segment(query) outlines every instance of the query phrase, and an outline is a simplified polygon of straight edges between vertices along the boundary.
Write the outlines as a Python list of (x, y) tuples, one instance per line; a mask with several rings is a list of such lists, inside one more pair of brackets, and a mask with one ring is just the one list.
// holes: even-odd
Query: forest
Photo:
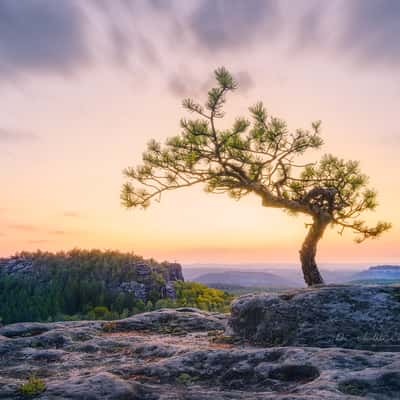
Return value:
[(5, 324), (24, 321), (48, 321), (94, 319), (119, 319), (142, 312), (167, 307), (175, 308), (185, 306), (198, 308), (211, 311), (228, 311), (232, 296), (222, 290), (214, 289), (198, 283), (178, 281), (174, 282), (176, 299), (164, 298), (160, 295), (161, 287), (166, 284), (161, 273), (152, 272), (150, 278), (150, 289), (146, 301), (136, 298), (134, 294), (115, 289), (112, 285), (124, 281), (139, 280), (136, 269), (128, 266), (133, 263), (144, 262), (155, 267), (160, 272), (165, 264), (150, 260), (146, 260), (131, 253), (108, 251), (75, 249), (69, 252), (51, 253), (44, 252), (28, 253), (20, 253), (19, 256), (32, 261), (33, 265), (30, 273), (0, 274), (0, 321)]

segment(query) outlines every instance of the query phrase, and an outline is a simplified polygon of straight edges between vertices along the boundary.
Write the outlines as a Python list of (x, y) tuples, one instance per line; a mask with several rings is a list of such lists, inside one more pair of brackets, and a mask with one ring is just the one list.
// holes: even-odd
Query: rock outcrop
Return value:
[[(113, 279), (101, 278), (97, 280), (104, 280), (105, 285), (109, 290), (126, 293), (132, 293), (136, 298), (145, 302), (149, 300), (150, 293), (157, 292), (160, 298), (168, 298), (175, 299), (175, 295), (174, 282), (184, 280), (181, 265), (176, 263), (165, 263), (159, 264), (142, 261), (129, 261), (120, 266), (119, 272), (113, 272)], [(49, 267), (45, 264), (43, 265), (40, 259), (36, 259), (32, 256), (15, 256), (8, 258), (0, 258), (0, 276), (3, 274), (10, 275), (24, 279), (33, 279), (37, 280), (38, 284), (44, 284), (51, 279), (51, 273), (50, 269), (55, 267)], [(128, 281), (127, 276), (133, 276)]]
[(341, 285), (307, 289), (301, 289), (279, 294), (260, 294), (248, 295), (240, 297), (233, 302), (231, 311), (230, 326), (236, 336), (246, 339), (253, 343), (271, 346), (294, 346), (337, 347), (386, 351), (400, 351), (400, 286), (375, 286)]
[(59, 322), (46, 324), (32, 323), (21, 323), (5, 326), (0, 329), (0, 399), (16, 400), (21, 398), (20, 387), (32, 374), (44, 381), (45, 389), (34, 398), (43, 400), (101, 399), (116, 400), (245, 400), (356, 400), (368, 399), (383, 400), (400, 399), (400, 352), (376, 352), (338, 348), (294, 347), (261, 348), (232, 342), (232, 338), (221, 336), (226, 322), (226, 315), (204, 312), (188, 308), (174, 310), (160, 310), (117, 321), (91, 321)]

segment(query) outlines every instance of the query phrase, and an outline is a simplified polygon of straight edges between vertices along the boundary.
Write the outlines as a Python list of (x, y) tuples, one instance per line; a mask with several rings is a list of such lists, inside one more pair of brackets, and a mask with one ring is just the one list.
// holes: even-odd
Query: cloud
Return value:
[(62, 230), (51, 230), (53, 231), (49, 231), (48, 234), (51, 235), (59, 236), (66, 235), (67, 233), (66, 231)]
[[(315, 0), (301, 0), (294, 2), (290, 0), (198, 0), (187, 2), (176, 0), (86, 0), (0, 0), (0, 80), (41, 73), (48, 74), (71, 75), (85, 67), (90, 67), (104, 49), (108, 61), (115, 63), (141, 79), (140, 73), (146, 74), (152, 68), (162, 72), (171, 62), (175, 65), (185, 57), (194, 59), (199, 48), (207, 50), (208, 62), (215, 62), (215, 56), (222, 51), (233, 55), (248, 53), (251, 46), (256, 44), (260, 49), (271, 43), (278, 43), (281, 39), (283, 46), (300, 52), (304, 50), (327, 50), (338, 57), (361, 61), (366, 65), (378, 62), (396, 66), (400, 61), (400, 23), (400, 0), (335, 0), (330, 2)], [(177, 75), (169, 77), (168, 85), (170, 92), (180, 96), (187, 94), (189, 85)], [(242, 90), (252, 86), (249, 80), (243, 79)], [(0, 141), (6, 136), (0, 130)]]
[(297, 3), (301, 6), (296, 12), (292, 26), (291, 35), (294, 50), (298, 52), (308, 49), (313, 49), (318, 51), (327, 50), (337, 57), (369, 67), (378, 64), (389, 66), (398, 66), (400, 59), (400, 43), (398, 39), (400, 35), (400, 0), (337, 0), (329, 2), (308, 0), (310, 1)]
[[(145, 34), (151, 34), (149, 30), (143, 31), (139, 26), (140, 21), (145, 14), (150, 14), (157, 10), (168, 10), (170, 13), (169, 1), (162, 5), (158, 1), (141, 2), (130, 0), (116, 0), (112, 2), (105, 0), (97, 0), (94, 4), (96, 10), (100, 16), (111, 51), (111, 58), (116, 64), (129, 70), (132, 68), (133, 60), (135, 64), (158, 65), (160, 61), (159, 55), (153, 43)], [(134, 60), (130, 59), (134, 56)]]
[(374, 63), (398, 64), (400, 61), (400, 1), (396, 0), (354, 0), (350, 2), (344, 2), (342, 6), (350, 9), (347, 17), (340, 43), (340, 48), (351, 53), (360, 60), (369, 64)]
[(155, 9), (159, 11), (169, 11), (174, 5), (174, 1), (172, 0), (148, 0), (148, 3)]
[(269, 0), (254, 0), (250, 1), (236, 0), (203, 0), (200, 5), (192, 14), (189, 25), (198, 42), (205, 48), (211, 51), (220, 50), (234, 50), (240, 47), (248, 46), (250, 41), (253, 39), (261, 28), (267, 28), (270, 35), (277, 26), (277, 20), (278, 12), (275, 1)]
[(75, 211), (65, 211), (63, 214), (64, 217), (73, 218), (81, 218), (81, 214)]
[(190, 91), (190, 89), (188, 83), (184, 80), (182, 76), (177, 74), (173, 74), (169, 79), (167, 83), (168, 89), (170, 93), (177, 97), (182, 98), (186, 97)]
[(253, 88), (255, 84), (250, 74), (246, 71), (239, 71), (239, 72), (235, 74), (236, 73), (233, 74), (235, 78), (239, 85), (239, 90), (242, 92), (247, 92)]
[(32, 244), (46, 244), (50, 242), (49, 240), (39, 239), (35, 240), (29, 240), (25, 243)]
[(76, 0), (63, 1), (45, 0), (29, 0), (25, 1), (3, 0), (0, 3), (0, 78), (17, 76), (24, 73), (37, 72), (70, 73), (88, 62), (90, 57), (85, 28), (86, 18)]
[[(18, 231), (31, 233), (46, 232), (45, 229), (41, 229), (40, 227), (34, 225), (26, 224), (20, 224), (16, 223), (14, 224), (9, 224), (8, 227), (9, 229)], [(65, 235), (69, 232), (59, 229), (54, 229), (56, 230), (51, 230), (47, 231), (47, 234), (49, 235), (56, 236), (60, 236)]]
[[(223, 50), (234, 54), (240, 51), (247, 51), (250, 45), (255, 44), (260, 45), (282, 41), (281, 44), (299, 53), (305, 50), (310, 50), (330, 52), (333, 56), (363, 63), (365, 65), (383, 64), (387, 66), (398, 66), (400, 62), (400, 0), (335, 0), (331, 1), (309, 0), (299, 0), (295, 2), (290, 0), (254, 0), (250, 1), (234, 0), (202, 0), (186, 22), (186, 29), (190, 30), (199, 44), (212, 53)], [(304, 58), (309, 55), (304, 53)]]
[(311, 47), (321, 46), (322, 44), (326, 44), (326, 34), (324, 31), (324, 23), (327, 16), (333, 11), (329, 9), (332, 6), (331, 2), (325, 2), (317, 0), (318, 1), (311, 1), (307, 2), (307, 7), (303, 7), (299, 9), (296, 21), (291, 25), (294, 27), (293, 38), (294, 51), (301, 51)]
[[(202, 81), (201, 79), (196, 79), (192, 73), (186, 68), (181, 68), (180, 72), (171, 74), (167, 82), (167, 88), (170, 93), (175, 96), (182, 99), (186, 97), (191, 97), (195, 98), (202, 97), (207, 93), (210, 88), (216, 85), (214, 76), (210, 75), (208, 79)], [(246, 93), (254, 87), (254, 82), (250, 75), (247, 71), (242, 70), (237, 72), (232, 71), (232, 74), (239, 85), (239, 89), (240, 93)]]
[(14, 143), (18, 142), (35, 141), (39, 139), (39, 137), (35, 134), (30, 132), (26, 132), (11, 130), (0, 128), (0, 143), (4, 142), (5, 143)]
[(38, 228), (37, 227), (33, 225), (23, 224), (9, 224), (8, 227), (10, 229), (22, 231), (27, 232), (37, 232), (38, 230)]

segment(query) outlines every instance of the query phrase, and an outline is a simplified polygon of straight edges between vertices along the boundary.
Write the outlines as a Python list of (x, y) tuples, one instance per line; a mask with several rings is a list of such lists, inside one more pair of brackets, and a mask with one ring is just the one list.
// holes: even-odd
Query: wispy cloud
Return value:
[(26, 243), (31, 244), (44, 244), (52, 242), (50, 240), (40, 239), (33, 239), (35, 240), (30, 240), (26, 241)]
[(400, 2), (397, 0), (354, 0), (346, 3), (349, 10), (341, 42), (341, 47), (368, 64), (375, 63), (400, 64), (400, 43), (399, 39), (400, 35)]
[(8, 227), (9, 229), (22, 231), (27, 232), (36, 232), (39, 230), (37, 226), (26, 224), (20, 224), (16, 223), (14, 224), (9, 224)]
[(194, 12), (190, 19), (189, 25), (193, 32), (199, 44), (211, 51), (220, 50), (236, 50), (240, 47), (248, 46), (250, 41), (262, 27), (266, 32), (272, 35), (277, 25), (277, 2), (272, 0), (253, 0), (250, 2), (239, 0), (203, 0)]
[[(206, 93), (211, 87), (215, 85), (214, 74), (210, 74), (208, 79), (202, 80), (196, 78), (187, 68), (179, 70), (179, 73), (174, 73), (170, 75), (167, 81), (167, 90), (173, 95), (179, 98), (192, 97), (197, 97)], [(250, 75), (247, 71), (242, 70), (237, 72), (233, 71), (233, 74), (238, 83), (242, 93), (251, 90), (254, 86), (254, 82)]]
[(46, 231), (46, 227), (41, 227), (34, 225), (28, 224), (24, 224), (14, 223), (12, 224), (8, 224), (7, 228), (11, 230), (19, 231), (23, 232), (32, 233), (37, 233), (41, 232), (41, 233), (53, 236), (59, 236), (66, 235), (68, 232), (64, 230), (60, 229), (51, 229)]
[(62, 214), (64, 217), (73, 218), (81, 218), (82, 216), (79, 212), (70, 210), (71, 211), (66, 211)]
[(58, 236), (66, 235), (67, 233), (66, 231), (62, 230), (52, 230), (48, 232), (48, 234)]
[(15, 130), (11, 130), (3, 128), (0, 128), (0, 143), (12, 143), (21, 142), (32, 141), (36, 141), (40, 138), (35, 134), (30, 132), (24, 132)]
[(29, 72), (45, 72), (68, 73), (85, 64), (89, 61), (90, 55), (86, 32), (86, 19), (76, 0), (62, 1), (45, 0), (27, 1), (3, 0), (0, 3), (0, 78), (8, 77), (23, 74)]
[[(184, 3), (178, 0), (151, 0), (147, 1), (125, 0), (93, 0), (85, 2), (77, 0), (40, 0), (30, 1), (1, 0), (0, 8), (0, 79), (28, 74), (44, 73), (69, 74), (94, 64), (99, 53), (105, 50), (102, 39), (108, 44), (108, 60), (128, 69), (160, 68), (174, 59), (190, 58), (200, 49), (206, 50), (205, 54), (213, 63), (220, 52), (232, 54), (247, 53), (253, 44), (262, 47), (285, 38), (284, 46), (302, 49), (328, 50), (334, 52), (335, 56), (362, 61), (366, 66), (378, 62), (396, 66), (400, 63), (400, 45), (397, 39), (400, 35), (400, 0), (339, 0), (324, 2), (316, 0), (283, 1), (269, 0), (200, 0)], [(187, 91), (183, 83), (167, 75), (171, 92), (181, 95)], [(169, 50), (167, 60), (161, 50), (163, 46)], [(99, 31), (104, 33), (105, 37), (100, 38)]]
[(171, 11), (171, 2), (165, 1), (163, 5), (157, 1), (149, 1), (145, 2), (118, 0), (112, 2), (105, 0), (98, 0), (93, 3), (101, 19), (111, 51), (111, 58), (117, 65), (131, 70), (133, 64), (159, 65), (160, 61), (159, 55), (153, 43), (153, 38), (154, 33), (149, 29), (143, 30), (139, 28), (139, 23), (144, 15), (153, 13), (157, 11), (167, 10)]
[(329, 2), (314, 0), (285, 1), (257, 0), (246, 2), (239, 0), (203, 0), (185, 23), (200, 45), (215, 55), (215, 51), (234, 52), (247, 51), (254, 42), (261, 45), (275, 42), (285, 38), (285, 45), (299, 51), (312, 49), (333, 52), (335, 56), (361, 62), (367, 67), (378, 63), (390, 66), (398, 66), (400, 62), (400, 23), (400, 0), (337, 0)]

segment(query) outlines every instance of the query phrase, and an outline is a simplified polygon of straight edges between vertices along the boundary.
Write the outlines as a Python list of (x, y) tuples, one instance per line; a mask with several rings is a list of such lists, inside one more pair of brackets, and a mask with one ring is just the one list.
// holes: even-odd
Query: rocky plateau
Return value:
[[(0, 327), (0, 399), (22, 399), (21, 386), (32, 375), (42, 379), (47, 387), (35, 397), (44, 400), (58, 399), (193, 400), (263, 399), (288, 400), (400, 399), (400, 355), (394, 339), (390, 342), (390, 350), (368, 342), (362, 349), (356, 338), (362, 332), (378, 329), (379, 334), (390, 327), (392, 336), (400, 329), (398, 288), (380, 287), (337, 286), (297, 291), (275, 295), (250, 295), (237, 299), (232, 306), (232, 316), (203, 312), (192, 308), (166, 309), (140, 314), (118, 321), (86, 321), (43, 323), (19, 323)], [(337, 330), (352, 334), (352, 340), (334, 342), (322, 337), (337, 325)], [(360, 326), (349, 331), (357, 322)], [(324, 317), (332, 314), (332, 320)], [(268, 340), (259, 340), (265, 335)]]

